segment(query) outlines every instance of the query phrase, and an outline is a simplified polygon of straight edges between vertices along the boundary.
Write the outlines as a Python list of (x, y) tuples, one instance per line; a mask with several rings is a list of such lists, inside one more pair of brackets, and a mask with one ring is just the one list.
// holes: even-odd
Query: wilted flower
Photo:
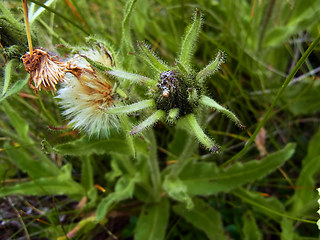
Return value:
[[(44, 89), (47, 90), (56, 91), (56, 84), (63, 81), (64, 79), (67, 63), (59, 59), (59, 57), (48, 52), (43, 49), (33, 49), (31, 55), (29, 51), (21, 58), (25, 67), (25, 70), (30, 73), (30, 79), (29, 84), (32, 89), (36, 91)], [(33, 84), (30, 82), (33, 81)]]
[(100, 46), (100, 48), (88, 51), (77, 55), (68, 62), (67, 73), (61, 88), (59, 89), (57, 98), (61, 99), (59, 103), (63, 109), (63, 113), (67, 118), (71, 119), (70, 124), (76, 129), (82, 130), (88, 133), (90, 137), (92, 135), (105, 137), (109, 135), (110, 128), (116, 128), (118, 125), (118, 117), (114, 115), (109, 115), (103, 110), (104, 108), (114, 106), (117, 99), (117, 95), (114, 91), (113, 86), (113, 81), (108, 78), (104, 73), (94, 68), (87, 62), (86, 58), (104, 65), (110, 67), (114, 64), (111, 53), (104, 48)]

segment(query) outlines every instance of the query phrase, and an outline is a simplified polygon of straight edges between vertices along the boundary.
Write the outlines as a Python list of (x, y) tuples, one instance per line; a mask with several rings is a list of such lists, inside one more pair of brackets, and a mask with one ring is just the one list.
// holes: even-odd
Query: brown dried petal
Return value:
[(30, 87), (35, 90), (43, 90), (41, 89), (47, 90), (56, 91), (55, 85), (60, 82), (62, 82), (66, 72), (66, 68), (67, 64), (59, 59), (59, 57), (53, 55), (42, 49), (35, 49), (30, 56), (29, 51), (21, 58), (25, 67), (25, 70), (30, 73), (30, 81), (33, 81), (33, 85), (29, 82)]

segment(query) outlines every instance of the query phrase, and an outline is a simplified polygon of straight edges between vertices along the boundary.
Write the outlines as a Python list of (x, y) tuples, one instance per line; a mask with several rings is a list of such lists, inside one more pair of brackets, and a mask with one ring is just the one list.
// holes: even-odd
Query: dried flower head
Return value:
[(103, 109), (114, 105), (117, 99), (117, 95), (113, 93), (113, 82), (102, 72), (93, 68), (86, 60), (84, 57), (90, 58), (92, 60), (108, 66), (114, 63), (110, 53), (104, 48), (100, 49), (91, 50), (75, 56), (74, 58), (69, 61), (68, 67), (68, 72), (62, 85), (58, 92), (59, 103), (63, 109), (63, 113), (67, 118), (71, 119), (70, 124), (76, 129), (86, 131), (91, 137), (92, 135), (105, 137), (109, 135), (110, 128), (116, 128), (118, 125), (118, 116), (107, 114)]
[[(55, 92), (56, 90), (55, 86), (58, 82), (62, 82), (64, 78), (66, 70), (67, 63), (60, 60), (59, 57), (42, 49), (34, 49), (31, 54), (28, 52), (21, 58), (25, 67), (25, 70), (30, 73), (30, 79), (29, 84), (32, 89), (36, 91), (44, 89), (45, 90), (50, 90)], [(33, 81), (33, 84), (30, 82)]]

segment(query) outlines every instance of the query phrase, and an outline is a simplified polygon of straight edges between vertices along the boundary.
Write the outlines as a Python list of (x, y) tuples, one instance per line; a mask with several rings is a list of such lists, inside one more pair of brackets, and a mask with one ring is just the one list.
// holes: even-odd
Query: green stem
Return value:
[(147, 135), (150, 142), (150, 152), (148, 164), (149, 164), (151, 178), (153, 186), (153, 192), (155, 200), (157, 201), (160, 199), (160, 195), (161, 179), (159, 166), (158, 162), (157, 149), (157, 145), (155, 137), (154, 132), (153, 130), (149, 130), (148, 132), (147, 130)]
[(44, 105), (41, 97), (38, 98), (38, 99), (41, 106), (43, 112), (46, 117), (52, 124), (57, 125), (58, 125), (58, 123), (53, 117)]
[(320, 33), (318, 36), (312, 43), (306, 51), (301, 57), (298, 62), (285, 81), (277, 93), (276, 96), (271, 105), (268, 109), (265, 115), (261, 121), (259, 123), (256, 129), (246, 144), (244, 148), (230, 159), (223, 164), (221, 166), (225, 166), (231, 163), (235, 160), (241, 157), (246, 151), (254, 141), (260, 130), (265, 124), (266, 122), (270, 117), (272, 111), (278, 101), (286, 88), (295, 75), (307, 58), (311, 53), (315, 47), (319, 44), (320, 40)]
[(180, 173), (189, 162), (193, 160), (193, 159), (191, 156), (197, 146), (197, 144), (195, 144), (195, 141), (193, 136), (189, 135), (187, 142), (185, 145), (184, 149), (179, 157), (177, 161), (178, 162), (174, 164), (169, 176), (170, 179), (174, 179), (177, 178)]

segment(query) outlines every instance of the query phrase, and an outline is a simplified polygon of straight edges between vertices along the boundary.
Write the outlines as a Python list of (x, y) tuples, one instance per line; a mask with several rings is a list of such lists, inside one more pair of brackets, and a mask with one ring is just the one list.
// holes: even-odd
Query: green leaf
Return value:
[(10, 96), (16, 93), (21, 91), (24, 86), (28, 83), (29, 79), (29, 78), (24, 79), (26, 80), (19, 80), (15, 82), (11, 88), (7, 91), (5, 95), (0, 97), (0, 103), (5, 99)]
[(124, 14), (122, 24), (122, 29), (121, 46), (120, 48), (123, 54), (126, 55), (129, 51), (133, 51), (134, 49), (132, 42), (130, 31), (130, 21), (134, 6), (137, 0), (128, 0), (124, 9)]
[(213, 74), (217, 71), (222, 63), (224, 63), (224, 55), (222, 51), (219, 51), (215, 59), (209, 63), (206, 67), (199, 72), (196, 77), (197, 81), (201, 81)]
[(293, 226), (294, 222), (293, 221), (289, 219), (284, 217), (281, 222), (281, 240), (290, 240), (294, 239), (294, 231), (295, 233), (294, 224)]
[(130, 179), (126, 176), (121, 177), (118, 181), (115, 188), (115, 192), (111, 193), (106, 197), (102, 199), (97, 208), (96, 215), (96, 220), (99, 222), (103, 220), (110, 209), (111, 209), (112, 205), (126, 199), (132, 198), (134, 192), (135, 184), (140, 181), (140, 175), (136, 173), (135, 177), (134, 177)]
[(50, 194), (59, 195), (65, 194), (68, 195), (84, 195), (84, 190), (81, 185), (74, 181), (71, 177), (71, 165), (66, 165), (61, 169), (62, 173), (57, 176), (49, 177), (45, 177), (26, 182), (22, 182), (11, 186), (5, 186), (0, 189), (0, 197), (16, 194), (31, 195), (52, 195)]
[(113, 76), (118, 78), (127, 80), (131, 82), (132, 83), (139, 83), (144, 85), (144, 84), (148, 86), (155, 86), (157, 83), (157, 81), (141, 75), (130, 73), (120, 70), (114, 70), (112, 71), (108, 71), (108, 75), (109, 74)]
[(7, 91), (8, 88), (10, 83), (11, 79), (12, 66), (15, 61), (15, 59), (12, 59), (8, 61), (5, 66), (4, 75), (4, 81), (2, 90), (1, 95), (1, 97), (3, 97)]
[(320, 109), (320, 83), (311, 79), (305, 79), (289, 86), (284, 93), (282, 98), (285, 103), (288, 104), (288, 108), (295, 116), (309, 114), (317, 113)]
[(226, 169), (220, 170), (214, 163), (198, 162), (194, 162), (184, 168), (179, 177), (187, 187), (189, 195), (209, 195), (221, 192), (227, 192), (234, 188), (238, 187), (251, 182), (262, 178), (280, 167), (294, 154), (295, 144), (290, 143), (283, 149), (277, 152), (273, 153), (258, 161), (256, 159), (243, 164), (241, 163), (237, 163)]
[(215, 144), (214, 140), (208, 137), (204, 132), (198, 123), (194, 115), (195, 114), (187, 114), (182, 120), (182, 121), (185, 120), (186, 122), (187, 130), (189, 130), (190, 134), (193, 134), (203, 146), (207, 148), (211, 151), (213, 152), (217, 152), (219, 149), (219, 147)]
[(257, 225), (253, 214), (250, 212), (248, 212), (244, 214), (242, 218), (243, 224), (243, 228), (242, 230), (244, 237), (243, 239), (248, 240), (262, 240), (262, 234)]
[(216, 110), (224, 114), (237, 124), (238, 126), (243, 127), (244, 127), (241, 123), (239, 119), (237, 118), (235, 114), (223, 107), (215, 101), (212, 99), (206, 96), (201, 96), (200, 100), (200, 104), (207, 106)]
[(151, 127), (157, 122), (163, 119), (166, 113), (166, 112), (162, 110), (158, 110), (155, 112), (150, 116), (138, 125), (136, 126), (130, 131), (130, 135), (132, 135), (136, 134), (149, 127)]
[(163, 189), (167, 192), (168, 196), (177, 201), (182, 202), (186, 205), (187, 209), (192, 209), (194, 205), (191, 198), (190, 197), (187, 192), (187, 188), (185, 184), (179, 179), (170, 179), (167, 174), (163, 183)]
[(160, 202), (146, 204), (143, 208), (140, 215), (135, 231), (134, 240), (161, 240), (165, 239), (165, 234), (169, 219), (169, 215), (170, 209), (169, 200), (166, 198), (162, 198)]
[(192, 24), (187, 27), (185, 35), (183, 39), (182, 43), (178, 60), (179, 63), (184, 66), (184, 68), (190, 71), (191, 67), (191, 62), (193, 54), (195, 50), (195, 47), (197, 39), (201, 29), (202, 22), (202, 18), (201, 14), (199, 10), (196, 10), (194, 15), (194, 19)]
[(295, 184), (297, 187), (292, 198), (290, 200), (292, 203), (292, 212), (297, 216), (302, 216), (309, 211), (316, 208), (317, 204), (316, 200), (318, 196), (315, 190), (316, 187), (317, 177), (320, 170), (320, 150), (319, 146), (320, 138), (320, 127), (316, 133), (310, 141), (308, 147), (308, 153), (306, 157), (302, 161), (302, 169), (300, 173), (297, 181)]
[(149, 100), (143, 100), (139, 102), (128, 105), (107, 108), (105, 111), (109, 114), (126, 114), (135, 112), (146, 108), (150, 108), (155, 106), (155, 103), (153, 99)]
[(60, 172), (60, 171), (57, 166), (52, 163), (53, 164), (48, 164), (48, 162), (44, 161), (41, 160), (43, 159), (36, 159), (36, 158), (29, 155), (26, 151), (22, 149), (17, 147), (13, 147), (13, 146), (6, 142), (4, 146), (5, 150), (8, 155), (11, 162), (24, 172), (28, 173), (28, 175), (32, 178), (36, 178), (52, 176), (57, 176)]
[(31, 143), (33, 141), (29, 138), (28, 133), (29, 129), (29, 125), (27, 121), (19, 115), (19, 113), (12, 108), (10, 104), (6, 101), (2, 102), (3, 106), (1, 109), (6, 113), (9, 118), (11, 124), (15, 129), (19, 136), (27, 143)]
[(164, 72), (170, 70), (170, 67), (169, 67), (158, 57), (156, 55), (151, 49), (151, 47), (146, 44), (142, 43), (139, 44), (139, 48), (141, 55), (139, 56), (155, 70), (159, 73)]
[(86, 191), (88, 191), (92, 188), (94, 184), (93, 174), (92, 163), (91, 165), (92, 157), (90, 156), (83, 156), (80, 158), (82, 163), (81, 170), (82, 172), (81, 177), (81, 181), (82, 185)]
[(110, 152), (115, 152), (125, 154), (130, 153), (131, 151), (128, 145), (124, 139), (111, 139), (113, 138), (101, 140), (95, 139), (95, 140), (86, 138), (88, 137), (84, 137), (77, 140), (62, 144), (57, 145), (52, 149), (60, 154), (78, 156), (96, 154), (104, 154)]
[(264, 197), (259, 193), (255, 192), (251, 192), (242, 188), (240, 188), (235, 190), (231, 193), (238, 197), (243, 201), (250, 204), (253, 208), (254, 210), (259, 212), (279, 222), (280, 222), (282, 218), (285, 214), (285, 209), (282, 203), (275, 197)]
[(134, 143), (133, 136), (130, 135), (131, 123), (126, 115), (123, 115), (119, 116), (121, 123), (122, 128), (125, 135), (126, 141), (130, 150), (131, 155), (135, 157), (136, 157), (136, 151)]
[(197, 228), (203, 231), (207, 235), (208, 239), (214, 240), (218, 239), (221, 240), (226, 239), (224, 232), (222, 221), (220, 213), (213, 208), (202, 200), (198, 198), (193, 199), (194, 203), (194, 208), (190, 210), (186, 209), (184, 204), (178, 204), (173, 207), (174, 212), (186, 219), (190, 223)]

